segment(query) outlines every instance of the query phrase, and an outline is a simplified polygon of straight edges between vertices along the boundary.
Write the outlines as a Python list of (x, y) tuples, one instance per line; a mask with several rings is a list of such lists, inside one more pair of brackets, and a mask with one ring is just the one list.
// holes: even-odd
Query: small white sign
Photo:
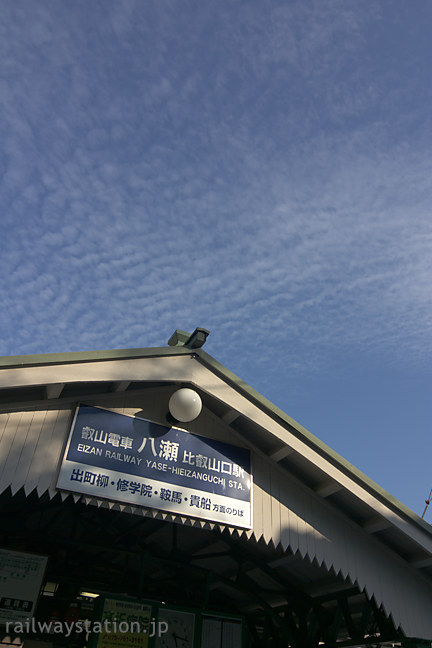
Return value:
[(40, 591), (48, 557), (0, 549), (0, 623), (13, 622), (24, 622), (33, 616), (36, 604)]

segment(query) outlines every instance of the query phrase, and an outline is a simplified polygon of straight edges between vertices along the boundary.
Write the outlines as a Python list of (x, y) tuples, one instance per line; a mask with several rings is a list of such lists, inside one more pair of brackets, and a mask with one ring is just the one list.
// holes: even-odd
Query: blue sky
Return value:
[(432, 281), (431, 28), (431, 2), (323, 0), (193, 0), (76, 0), (72, 2), (3, 0), (0, 27), (0, 271), (0, 355), (165, 345), (173, 330), (204, 326), (211, 331), (206, 350), (420, 515), (432, 483), (431, 402)]

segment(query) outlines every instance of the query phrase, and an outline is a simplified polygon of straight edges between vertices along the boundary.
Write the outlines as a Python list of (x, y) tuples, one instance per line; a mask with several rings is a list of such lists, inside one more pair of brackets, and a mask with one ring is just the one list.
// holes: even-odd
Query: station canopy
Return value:
[[(177, 330), (165, 347), (0, 358), (0, 548), (49, 556), (45, 581), (54, 583), (65, 601), (84, 591), (166, 602), (174, 605), (237, 615), (247, 624), (247, 646), (293, 646), (431, 645), (432, 633), (432, 527), (206, 353), (202, 348), (207, 332), (198, 328), (193, 335)], [(202, 408), (196, 419), (186, 423), (173, 419), (168, 407), (171, 396), (180, 389), (190, 388), (201, 398)]]

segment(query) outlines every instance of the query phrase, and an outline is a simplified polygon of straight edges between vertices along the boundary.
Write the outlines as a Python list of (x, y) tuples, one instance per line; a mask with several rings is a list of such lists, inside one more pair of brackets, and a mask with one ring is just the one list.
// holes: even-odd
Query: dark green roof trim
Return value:
[(396, 512), (418, 525), (424, 531), (432, 535), (432, 526), (424, 520), (349, 462), (301, 425), (276, 406), (203, 350), (199, 349), (195, 351), (199, 360), (218, 374), (235, 389), (246, 396), (276, 421), (289, 429), (294, 435), (320, 454), (347, 475)]
[(182, 346), (167, 347), (136, 349), (127, 349), (96, 351), (54, 353), (31, 355), (9, 356), (0, 357), (0, 368), (12, 368), (36, 366), (41, 366), (53, 364), (70, 364), (86, 362), (106, 361), (115, 360), (123, 360), (137, 358), (143, 358), (178, 355), (191, 355), (191, 350)]

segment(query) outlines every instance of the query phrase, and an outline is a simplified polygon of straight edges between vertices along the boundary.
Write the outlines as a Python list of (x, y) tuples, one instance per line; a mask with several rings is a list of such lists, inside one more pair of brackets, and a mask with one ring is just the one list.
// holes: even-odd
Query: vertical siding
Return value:
[(14, 412), (9, 415), (5, 429), (4, 429), (1, 441), (1, 448), (0, 455), (2, 459), (2, 464), (0, 467), (0, 493), (10, 486), (14, 468), (17, 462), (17, 455), (22, 441), (19, 430), (22, 418), (24, 422), (28, 415), (26, 412)]
[[(41, 495), (49, 489), (51, 497), (57, 492), (55, 487), (60, 463), (72, 421), (75, 407), (66, 407), (58, 410), (57, 417), (51, 421), (51, 425), (46, 430), (44, 438), (46, 450), (46, 460), (51, 469), (49, 470), (42, 470), (40, 478), (37, 485), (38, 494)], [(43, 461), (42, 450), (41, 446), (39, 455), (40, 461)]]
[(271, 490), (272, 494), (271, 499), (271, 539), (275, 546), (279, 546), (281, 539), (281, 513), (279, 500), (280, 490), (280, 481), (276, 472), (269, 467), (270, 475)]
[[(320, 544), (319, 534), (318, 530), (314, 528), (306, 522), (306, 534), (307, 554), (310, 560), (312, 561), (317, 558), (317, 548)], [(313, 499), (309, 493), (305, 492), (304, 495), (304, 500), (305, 512), (310, 510), (313, 519), (317, 519), (313, 516), (314, 510), (313, 503)]]
[[(272, 462), (261, 456), (257, 459), (254, 455), (254, 498), (258, 493), (259, 499), (267, 504), (271, 498), (271, 535), (265, 527), (269, 522), (268, 515), (257, 516), (254, 520), (254, 534), (257, 539), (263, 537), (277, 544), (278, 538), (283, 549), (289, 548), (294, 552), (299, 551), (302, 556), (325, 564), (328, 570), (332, 569), (359, 586), (361, 590), (365, 589), (368, 596), (373, 597), (378, 606), (382, 604), (387, 613), (392, 615), (396, 626), (401, 625), (408, 636), (432, 636), (432, 619), (430, 613), (432, 606), (432, 588), (419, 574), (395, 554), (388, 550), (376, 539), (362, 530), (323, 500), (303, 488), (297, 481), (274, 466), (270, 473), (268, 467)], [(280, 527), (275, 520), (275, 514), (279, 515)]]
[[(269, 488), (261, 488), (261, 497), (260, 526), (259, 533), (263, 536), (266, 543), (270, 543), (272, 540), (272, 496)], [(261, 458), (257, 458), (256, 465), (262, 476), (263, 480), (267, 484), (271, 483), (270, 474), (270, 466)], [(259, 489), (259, 484), (256, 485)]]
[(48, 490), (52, 496), (55, 492), (55, 483), (58, 465), (69, 428), (72, 412), (72, 408), (65, 408), (60, 410), (54, 409), (17, 412), (7, 415), (2, 415), (0, 422), (7, 421), (0, 442), (0, 493), (10, 486), (13, 494), (23, 487), (27, 495), (37, 487), (39, 496)]
[(281, 504), (280, 509), (280, 523), (281, 527), (280, 534), (280, 543), (284, 551), (291, 547), (290, 536), (290, 529), (289, 510), (286, 506)]
[(21, 454), (17, 461), (11, 481), (11, 488), (13, 494), (23, 486), (27, 481), (28, 474), (32, 465), (36, 447), (47, 415), (46, 411), (34, 411), (28, 430)]
[[(8, 422), (10, 414), (8, 413), (1, 413), (0, 416), (0, 448), (3, 448), (3, 438)], [(1, 458), (3, 462), (4, 457), (3, 456), (3, 450)], [(1, 466), (0, 468), (0, 475), (1, 473)]]
[(314, 551), (316, 560), (319, 566), (323, 563), (325, 555), (324, 548), (325, 543), (326, 539), (324, 534), (323, 536), (324, 517), (322, 513), (322, 509), (314, 499), (315, 498), (310, 498), (309, 505), (311, 509), (312, 519), (317, 520), (317, 528), (315, 529), (314, 540), (314, 544), (315, 546)]
[[(39, 495), (41, 495), (48, 490), (51, 480), (57, 469), (57, 463), (53, 461), (51, 436), (53, 427), (55, 426), (59, 416), (59, 411), (55, 409), (46, 410), (46, 416), (37, 436), (33, 441), (34, 447), (34, 451), (30, 461), (25, 481), (25, 490), (27, 494), (36, 489)], [(67, 431), (64, 427), (62, 433), (63, 439)], [(35, 426), (35, 438), (38, 429)], [(21, 472), (17, 479), (22, 478)]]
[[(355, 582), (380, 604), (384, 605), (386, 612), (392, 615), (396, 625), (400, 624), (408, 636), (432, 636), (432, 589), (412, 568), (387, 550), (377, 541), (287, 474), (261, 453), (252, 453), (253, 479), (253, 530), (246, 534), (260, 539), (318, 562)], [(60, 406), (53, 404), (51, 408), (0, 415), (0, 493), (10, 485), (14, 493), (24, 486), (27, 495), (36, 488), (39, 496), (48, 491), (52, 497), (57, 492), (55, 487), (59, 465), (71, 424), (74, 406)], [(149, 394), (112, 394), (92, 404), (130, 415), (140, 412), (143, 417), (164, 422), (168, 390), (149, 390)], [(229, 428), (204, 411), (199, 423), (190, 425), (191, 431), (232, 443)], [(154, 510), (140, 509), (120, 504), (101, 502), (88, 497), (83, 499), (90, 503), (167, 520), (176, 520), (199, 527), (209, 527), (209, 523), (180, 518)]]
[(289, 529), (289, 548), (291, 548), (292, 552), (295, 553), (299, 550), (299, 518), (292, 508), (286, 505), (283, 505), (288, 515)]

